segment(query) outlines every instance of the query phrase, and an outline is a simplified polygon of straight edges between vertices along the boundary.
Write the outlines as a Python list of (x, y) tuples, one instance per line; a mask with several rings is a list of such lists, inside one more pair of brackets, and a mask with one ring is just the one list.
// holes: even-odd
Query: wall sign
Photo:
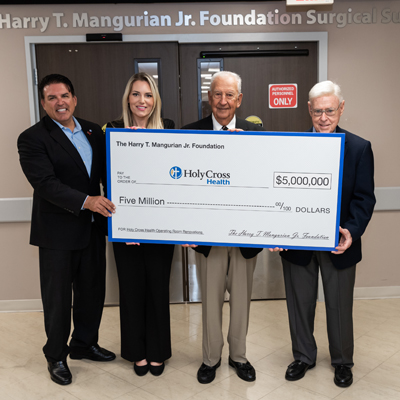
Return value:
[[(261, 11), (256, 9), (250, 9), (241, 13), (231, 10), (227, 13), (215, 13), (211, 10), (201, 10), (195, 13), (187, 13), (181, 10), (168, 14), (153, 13), (145, 9), (137, 7), (132, 9), (135, 14), (119, 14), (117, 4), (116, 8), (111, 8), (109, 15), (99, 15), (95, 12), (49, 12), (38, 16), (36, 9), (33, 15), (9, 13), (0, 13), (0, 29), (35, 29), (43, 33), (50, 27), (62, 30), (69, 28), (90, 30), (101, 28), (103, 33), (119, 32), (123, 31), (124, 34), (134, 34), (137, 30), (141, 33), (151, 33), (152, 29), (175, 27), (180, 30), (185, 29), (189, 31), (195, 26), (207, 29), (218, 26), (223, 27), (232, 27), (239, 26), (248, 28), (254, 26), (263, 26), (332, 25), (342, 29), (349, 25), (372, 24), (380, 23), (385, 24), (400, 24), (400, 11), (387, 8), (379, 10), (375, 7), (363, 12), (356, 12), (349, 8), (343, 12), (318, 11), (314, 9), (302, 12), (286, 12), (286, 8), (281, 10), (275, 6), (270, 8), (260, 7)], [(306, 2), (313, 5), (312, 0)], [(20, 8), (22, 14), (24, 9)]]
[(297, 108), (297, 84), (269, 84), (269, 108)]

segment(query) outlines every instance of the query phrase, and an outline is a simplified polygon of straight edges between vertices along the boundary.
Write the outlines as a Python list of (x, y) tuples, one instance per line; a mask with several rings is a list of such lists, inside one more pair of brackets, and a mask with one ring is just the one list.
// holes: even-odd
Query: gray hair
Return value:
[(237, 88), (239, 95), (241, 92), (241, 87), (242, 81), (241, 77), (237, 74), (233, 72), (227, 71), (219, 71), (214, 74), (211, 79), (211, 90), (213, 87), (213, 83), (215, 79), (221, 77), (221, 78), (226, 77), (233, 77), (237, 82)]
[(333, 95), (337, 97), (341, 104), (344, 99), (341, 90), (340, 86), (337, 84), (333, 82), (328, 80), (329, 81), (323, 81), (318, 83), (313, 86), (309, 92), (309, 101), (311, 102), (313, 99), (324, 96), (328, 96)]

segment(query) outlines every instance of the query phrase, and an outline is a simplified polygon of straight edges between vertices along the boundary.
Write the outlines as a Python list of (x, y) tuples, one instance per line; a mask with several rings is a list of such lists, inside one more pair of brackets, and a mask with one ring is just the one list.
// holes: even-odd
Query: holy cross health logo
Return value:
[(182, 172), (181, 168), (175, 166), (171, 168), (169, 172), (171, 177), (171, 178), (176, 179), (180, 179), (182, 176)]

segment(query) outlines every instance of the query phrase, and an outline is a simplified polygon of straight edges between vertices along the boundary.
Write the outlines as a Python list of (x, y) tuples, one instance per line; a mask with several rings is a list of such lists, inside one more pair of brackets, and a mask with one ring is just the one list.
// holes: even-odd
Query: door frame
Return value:
[[(123, 42), (178, 42), (178, 44), (227, 42), (225, 43), (278, 42), (302, 42), (306, 41), (317, 42), (318, 48), (318, 81), (327, 80), (328, 56), (328, 32), (282, 32), (278, 33), (242, 33), (200, 34), (158, 34), (136, 35), (123, 35)], [(40, 44), (77, 43), (87, 43), (85, 35), (67, 35), (63, 36), (25, 36), (25, 46), (26, 64), (28, 88), (29, 107), (31, 126), (40, 121), (39, 109), (37, 73), (35, 45)], [(324, 298), (321, 277), (319, 277), (318, 294), (318, 300), (322, 301)]]
[[(169, 42), (173, 41), (179, 44), (198, 43), (209, 43), (224, 42), (228, 43), (274, 42), (295, 42), (308, 41), (317, 42), (318, 46), (318, 81), (322, 81), (327, 79), (328, 60), (328, 32), (287, 32), (271, 33), (244, 33), (196, 34), (158, 34), (136, 35), (123, 35), (123, 42)], [(29, 104), (30, 120), (32, 125), (40, 120), (39, 113), (39, 109), (40, 105), (38, 101), (35, 44), (41, 44), (74, 43), (86, 43), (86, 35), (67, 35), (63, 36), (25, 36), (25, 49)]]

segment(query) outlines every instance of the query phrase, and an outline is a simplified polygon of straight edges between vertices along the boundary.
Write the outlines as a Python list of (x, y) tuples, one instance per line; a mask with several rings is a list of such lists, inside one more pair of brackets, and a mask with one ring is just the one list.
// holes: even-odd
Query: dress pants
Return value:
[(318, 284), (318, 272), (320, 268), (324, 290), (329, 348), (332, 366), (345, 365), (349, 367), (353, 366), (353, 355), (354, 347), (352, 311), (353, 307), (353, 296), (356, 265), (343, 269), (336, 269), (330, 259), (329, 253), (315, 251), (311, 261), (307, 266), (301, 266), (282, 259), (285, 283), (290, 329), (294, 359), (310, 364), (315, 363), (317, 356), (317, 347), (313, 333)]
[(213, 246), (207, 258), (202, 253), (196, 253), (196, 260), (200, 270), (200, 280), (202, 300), (203, 346), (203, 363), (211, 367), (217, 364), (221, 356), (224, 343), (222, 332), (222, 311), (226, 288), (230, 294), (230, 322), (228, 336), (229, 349), (230, 357), (236, 362), (246, 363), (246, 339), (248, 328), (251, 296), (252, 292), (253, 277), (257, 256), (246, 260), (242, 255), (238, 247), (225, 247)]
[(74, 327), (70, 347), (88, 347), (98, 343), (98, 333), (104, 304), (105, 292), (105, 273), (106, 269), (105, 252), (105, 240), (104, 233), (100, 232), (94, 223), (92, 223), (90, 243), (87, 247), (81, 250), (62, 250), (39, 247), (40, 273), (40, 281), (47, 341), (43, 349), (46, 359), (51, 362), (64, 361), (69, 353), (69, 348), (67, 344), (71, 328), (71, 305), (73, 300), (73, 311), (72, 311)]
[(162, 362), (171, 357), (170, 315), (169, 304), (169, 285), (172, 259), (175, 245), (155, 244), (126, 245), (120, 242), (114, 242), (113, 245), (119, 281), (120, 303), (121, 345), (121, 356), (128, 361), (135, 362), (146, 359), (150, 362)]

